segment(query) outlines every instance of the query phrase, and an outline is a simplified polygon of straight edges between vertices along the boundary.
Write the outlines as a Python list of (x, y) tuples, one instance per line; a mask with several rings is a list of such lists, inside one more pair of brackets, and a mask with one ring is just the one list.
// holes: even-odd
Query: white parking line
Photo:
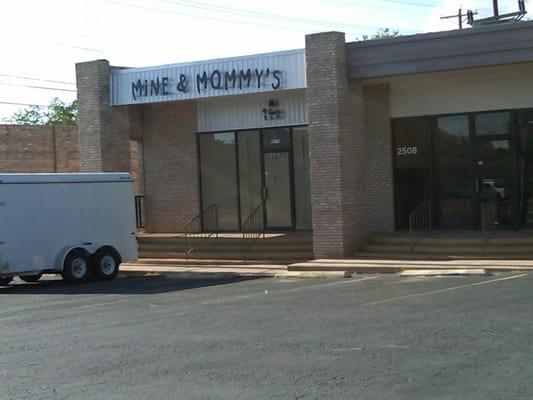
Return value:
[(314, 285), (295, 288), (288, 290), (291, 292), (301, 291), (304, 290), (316, 288), (320, 288), (324, 287), (342, 285), (356, 283), (360, 282), (379, 278), (379, 276), (372, 276), (368, 277), (364, 277), (359, 279), (346, 279), (346, 280), (327, 283)]
[[(360, 279), (346, 279), (346, 280), (327, 283), (307, 286), (301, 287), (285, 290), (277, 290), (272, 294), (278, 294), (302, 291), (304, 290), (324, 287), (341, 285), (352, 284), (360, 282), (380, 278), (377, 276), (373, 276), (369, 277), (364, 277)], [(244, 299), (248, 299), (253, 297), (264, 296), (270, 292), (266, 289), (265, 292), (253, 293), (254, 294), (235, 296), (229, 297), (211, 300), (211, 301), (202, 302), (201, 305), (206, 305), (221, 304)]]
[(417, 293), (415, 294), (396, 297), (377, 301), (362, 304), (359, 306), (371, 306), (384, 304), (396, 301), (401, 300), (418, 297), (425, 296), (447, 292), (469, 287), (473, 287), (488, 284), (505, 281), (508, 280), (521, 278), (527, 276), (527, 274), (521, 274), (519, 275), (515, 275), (502, 278), (495, 279), (463, 285), (451, 287), (443, 289), (426, 292)]

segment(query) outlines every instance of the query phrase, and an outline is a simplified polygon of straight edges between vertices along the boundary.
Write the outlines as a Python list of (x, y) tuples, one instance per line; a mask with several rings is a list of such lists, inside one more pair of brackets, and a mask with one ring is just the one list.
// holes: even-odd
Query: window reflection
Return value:
[(475, 131), (477, 136), (498, 135), (506, 135), (510, 133), (511, 129), (511, 113), (507, 112), (492, 112), (490, 113), (481, 113), (475, 114)]
[[(235, 230), (239, 228), (236, 158), (235, 132), (224, 132), (226, 133), (204, 134), (199, 135), (200, 153), (201, 186), (202, 190), (202, 202), (203, 210), (208, 209), (212, 205), (216, 205), (218, 213), (218, 228), (221, 230)], [(204, 230), (213, 230), (216, 226), (205, 226), (205, 224), (214, 223), (213, 221), (204, 221)]]
[(396, 219), (397, 228), (401, 230), (409, 230), (409, 215), (422, 201), (431, 197), (431, 165), (430, 130), (429, 118), (423, 117), (419, 118), (402, 118), (394, 121), (394, 147)]
[(308, 230), (312, 229), (311, 216), (312, 212), (311, 207), (311, 191), (309, 165), (309, 144), (307, 128), (303, 127), (301, 128), (293, 128), (292, 132), (293, 136), (293, 153), (294, 175), (294, 184), (296, 220), (296, 229)]
[(533, 229), (533, 110), (521, 110), (518, 114), (518, 123), (520, 147), (519, 161), (520, 207), (520, 218), (521, 226), (528, 229)]
[[(246, 131), (238, 133), (238, 146), (240, 195), (241, 217), (241, 223), (245, 222), (258, 206), (262, 206), (262, 201), (261, 190), (262, 186), (261, 155), (260, 132), (256, 130), (254, 131)], [(262, 229), (263, 225), (263, 215), (261, 211), (253, 222), (256, 226), (249, 226), (248, 229)]]
[(436, 207), (438, 214), (441, 229), (471, 229), (473, 222), (472, 197), (473, 193), (472, 182), (470, 138), (468, 116), (448, 116), (438, 118), (435, 139), (435, 173), (437, 181), (436, 187), (438, 199)]

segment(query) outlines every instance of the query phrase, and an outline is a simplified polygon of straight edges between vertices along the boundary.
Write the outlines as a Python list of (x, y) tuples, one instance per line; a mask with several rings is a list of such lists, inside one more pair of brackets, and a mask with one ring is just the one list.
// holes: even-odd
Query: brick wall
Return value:
[(199, 164), (197, 154), (196, 129), (197, 131), (196, 102), (183, 102), (179, 103), (164, 103), (142, 106), (142, 128), (144, 160), (147, 232), (182, 232), (185, 224), (200, 212), (199, 187)]
[(393, 173), (392, 136), (390, 117), (390, 88), (388, 84), (366, 85), (363, 90), (364, 98), (365, 131), (367, 139), (368, 158), (367, 177), (367, 194), (369, 200), (366, 205), (369, 231), (394, 231), (394, 206)]
[(309, 113), (310, 161), (312, 192), (314, 250), (316, 258), (331, 257), (351, 256), (366, 240), (369, 231), (393, 231), (394, 225), (392, 150), (390, 120), (390, 90), (387, 84), (364, 85), (360, 80), (347, 81), (345, 35), (336, 31), (306, 36), (307, 96)]
[(0, 125), (0, 172), (19, 173), (50, 172), (79, 172), (79, 165), (78, 134), (76, 126), (57, 127), (47, 126), (19, 125)]
[(107, 60), (98, 60), (76, 64), (77, 93), (78, 101), (78, 124), (80, 139), (80, 169), (84, 172), (130, 172), (130, 113), (128, 107), (119, 107), (111, 108), (109, 96), (109, 75), (111, 68)]
[[(56, 127), (50, 126), (24, 125), (0, 125), (0, 172), (17, 173), (62, 172), (80, 172), (79, 138), (76, 126), (60, 126)], [(135, 194), (144, 194), (142, 142), (137, 136), (136, 140), (130, 140), (131, 165), (130, 170), (134, 179)]]
[(364, 206), (366, 189), (366, 151), (364, 147), (363, 94), (361, 85), (349, 83), (347, 79), (346, 64), (345, 35), (337, 31), (306, 36), (307, 96), (309, 115), (310, 165), (312, 193), (313, 225), (313, 242), (315, 257), (342, 257), (352, 254), (364, 240), (366, 233), (365, 212), (360, 206)]
[(143, 154), (143, 149), (141, 141), (132, 140), (130, 143), (131, 167), (131, 174), (133, 178), (134, 182), (134, 191), (136, 195), (144, 195), (144, 177)]

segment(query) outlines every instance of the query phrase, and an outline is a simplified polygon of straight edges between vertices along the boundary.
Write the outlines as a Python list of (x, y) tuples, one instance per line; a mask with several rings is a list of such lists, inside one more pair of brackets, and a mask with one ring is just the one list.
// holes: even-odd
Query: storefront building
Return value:
[(143, 155), (138, 193), (145, 196), (147, 232), (180, 232), (193, 217), (201, 216), (203, 230), (227, 230), (312, 231), (315, 257), (339, 257), (352, 255), (365, 241), (370, 232), (388, 232), (409, 230), (409, 216), (425, 203), (431, 210), (431, 229), (453, 232), (526, 231), (533, 227), (533, 22), (523, 22), (456, 31), (442, 32), (360, 42), (346, 43), (343, 33), (329, 32), (306, 36), (306, 49), (148, 68), (114, 68), (105, 60), (77, 64), (81, 171), (128, 171), (131, 167), (131, 148)]

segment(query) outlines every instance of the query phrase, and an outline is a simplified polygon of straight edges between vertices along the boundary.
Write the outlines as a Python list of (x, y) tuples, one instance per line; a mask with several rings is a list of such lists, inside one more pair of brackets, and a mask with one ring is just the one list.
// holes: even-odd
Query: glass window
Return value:
[(438, 221), (442, 229), (451, 230), (467, 230), (472, 229), (474, 223), (473, 208), (473, 197), (474, 193), (472, 169), (472, 159), (469, 120), (467, 115), (438, 117), (435, 136), (434, 156), (435, 160), (436, 194), (435, 198)]
[(394, 121), (394, 146), (396, 223), (399, 230), (409, 230), (409, 215), (422, 201), (430, 197), (431, 189), (430, 183), (431, 171), (430, 126), (430, 119), (422, 116), (413, 118), (403, 118)]
[(273, 151), (290, 150), (290, 141), (289, 128), (272, 128), (270, 129), (265, 129), (263, 132), (263, 151)]
[(528, 110), (521, 110), (518, 114), (518, 123), (520, 146), (519, 162), (520, 206), (520, 225), (525, 228), (529, 229), (533, 229), (533, 109)]
[[(200, 150), (201, 184), (202, 192), (202, 203), (204, 211), (213, 205), (217, 205), (218, 217), (218, 226), (220, 230), (237, 230), (239, 227), (237, 177), (236, 156), (236, 144), (234, 131), (225, 133), (205, 134), (199, 134)], [(204, 229), (208, 231), (214, 229), (214, 226), (204, 226)]]
[(266, 211), (266, 225), (270, 228), (287, 228), (292, 227), (291, 181), (290, 172), (290, 154), (286, 151), (280, 152), (272, 152), (264, 153), (264, 168), (266, 199), (265, 203)]
[(293, 148), (294, 180), (296, 226), (297, 229), (307, 230), (312, 228), (311, 217), (312, 213), (311, 208), (311, 194), (309, 164), (309, 155), (308, 132), (307, 128), (293, 128), (292, 132)]
[[(244, 223), (256, 208), (262, 206), (261, 187), (262, 189), (261, 160), (260, 135), (259, 131), (238, 132), (239, 174), (240, 190), (241, 222)], [(248, 228), (255, 228), (259, 229), (263, 227), (262, 212), (260, 212), (260, 218), (256, 220), (258, 226), (251, 226)]]
[(475, 115), (475, 132), (477, 136), (494, 135), (506, 135), (510, 134), (511, 130), (511, 112), (496, 112), (494, 113), (479, 113)]
[(476, 151), (478, 156), (477, 171), (479, 181), (478, 188), (481, 228), (483, 230), (506, 229), (512, 229), (514, 216), (513, 187), (514, 174), (513, 161), (513, 155), (510, 140), (492, 140), (485, 137), (478, 139), (476, 143)]

